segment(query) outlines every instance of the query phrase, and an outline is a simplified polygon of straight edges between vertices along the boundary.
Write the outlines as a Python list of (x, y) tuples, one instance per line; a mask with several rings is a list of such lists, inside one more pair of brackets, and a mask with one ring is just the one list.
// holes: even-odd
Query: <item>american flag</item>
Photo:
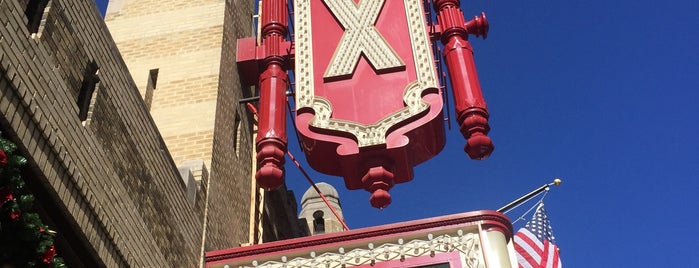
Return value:
[(532, 219), (522, 228), (515, 234), (514, 241), (514, 245), (519, 265), (520, 268), (561, 268), (562, 266), (559, 255), (559, 250), (555, 243), (554, 237), (550, 223), (542, 202), (537, 209)]

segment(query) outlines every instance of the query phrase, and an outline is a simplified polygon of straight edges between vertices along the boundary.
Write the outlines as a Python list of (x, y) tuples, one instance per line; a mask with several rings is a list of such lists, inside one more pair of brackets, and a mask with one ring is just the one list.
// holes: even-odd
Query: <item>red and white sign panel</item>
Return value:
[(442, 110), (443, 104), (440, 92), (421, 0), (295, 0), (295, 4), (296, 122), (302, 138), (303, 148), (312, 167), (321, 172), (344, 177), (347, 187), (351, 189), (368, 188), (360, 181), (370, 168), (381, 166), (394, 174), (392, 184), (412, 180), (412, 167), (436, 155), (445, 144)]

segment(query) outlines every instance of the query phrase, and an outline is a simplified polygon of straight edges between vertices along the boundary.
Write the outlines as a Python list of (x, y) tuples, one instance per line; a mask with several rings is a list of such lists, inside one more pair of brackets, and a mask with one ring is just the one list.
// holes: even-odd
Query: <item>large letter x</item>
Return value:
[(336, 49), (323, 78), (332, 78), (348, 76), (352, 74), (362, 53), (373, 67), (376, 71), (380, 71), (404, 66), (404, 63), (377, 30), (374, 25), (384, 4), (385, 0), (360, 0), (358, 4), (353, 0), (322, 0), (326, 5), (345, 30)]

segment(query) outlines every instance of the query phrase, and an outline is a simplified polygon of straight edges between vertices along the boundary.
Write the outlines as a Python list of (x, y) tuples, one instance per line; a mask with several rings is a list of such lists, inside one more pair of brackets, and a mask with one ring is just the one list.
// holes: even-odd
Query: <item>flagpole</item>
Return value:
[(528, 201), (528, 200), (544, 191), (548, 191), (550, 186), (554, 186), (552, 185), (559, 186), (562, 182), (562, 180), (558, 178), (555, 178), (553, 182), (545, 184), (540, 187), (521, 197), (513, 201), (497, 210), (498, 212), (505, 213), (522, 203)]

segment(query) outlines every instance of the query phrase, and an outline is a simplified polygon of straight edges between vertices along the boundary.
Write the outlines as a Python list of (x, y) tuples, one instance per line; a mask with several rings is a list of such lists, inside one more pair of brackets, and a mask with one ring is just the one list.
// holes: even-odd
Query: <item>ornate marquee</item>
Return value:
[(450, 268), (477, 268), (496, 267), (507, 268), (512, 266), (514, 256), (509, 254), (508, 247), (512, 233), (512, 226), (503, 214), (493, 211), (478, 211), (472, 212), (347, 231), (280, 241), (206, 253), (207, 268), (251, 268), (256, 267), (283, 268), (332, 268), (353, 267), (370, 268), (417, 267), (448, 264)]
[(453, 236), (446, 234), (434, 237), (430, 234), (424, 239), (416, 239), (407, 242), (399, 239), (393, 243), (385, 243), (377, 246), (372, 243), (368, 243), (364, 247), (345, 252), (345, 248), (341, 247), (335, 252), (326, 252), (319, 255), (311, 251), (308, 256), (297, 257), (292, 259), (283, 256), (278, 259), (262, 263), (253, 260), (250, 265), (237, 266), (241, 268), (251, 268), (260, 267), (279, 268), (283, 267), (290, 268), (315, 268), (319, 267), (332, 268), (340, 268), (367, 265), (373, 266), (380, 262), (397, 261), (404, 262), (410, 258), (425, 256), (435, 257), (439, 253), (457, 253), (464, 268), (484, 268), (483, 256), (478, 235), (474, 233), (464, 233), (460, 229), (457, 235)]

